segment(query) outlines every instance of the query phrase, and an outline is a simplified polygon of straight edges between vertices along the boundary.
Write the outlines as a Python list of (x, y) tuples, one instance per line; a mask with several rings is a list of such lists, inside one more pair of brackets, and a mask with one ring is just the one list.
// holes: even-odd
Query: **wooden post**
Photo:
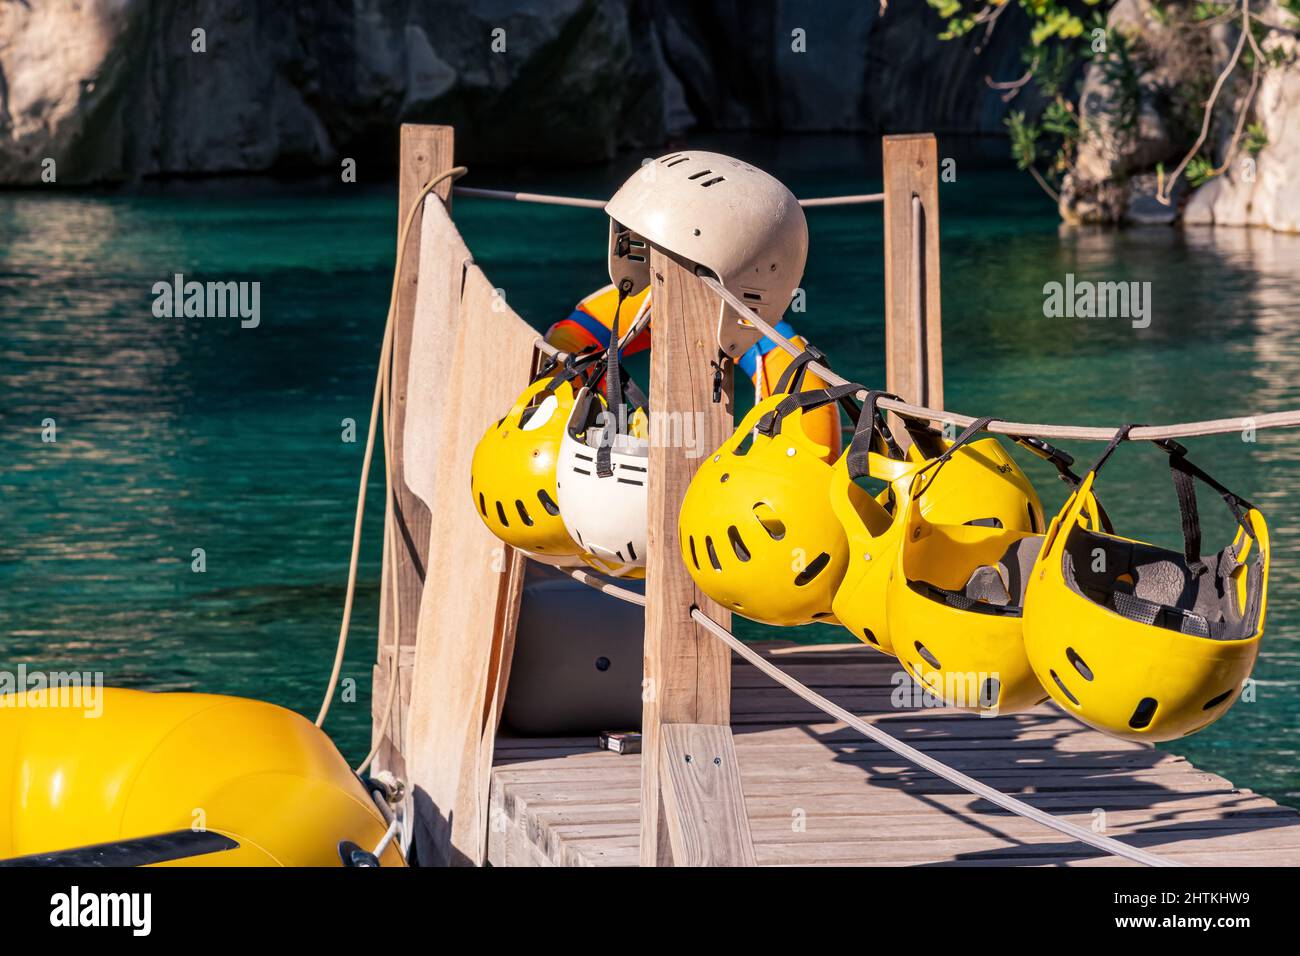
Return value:
[[(426, 569), (431, 516), (428, 509), (407, 487), (401, 477), (405, 474), (403, 444), (410, 353), (420, 258), (422, 212), (416, 214), (406, 246), (394, 323), (392, 412), (394, 527), (386, 527), (382, 571), (378, 673), (384, 675), (385, 685), (393, 664), (391, 655), (397, 654), (399, 687), (386, 738), (375, 758), (375, 769), (389, 769), (403, 778), (407, 772), (401, 751), (410, 686), (410, 667), (413, 660), (420, 601)], [(414, 198), (431, 178), (454, 164), (454, 127), (403, 124), (400, 131), (398, 233)], [(390, 576), (396, 573), (401, 632), (394, 635)], [(452, 183), (449, 178), (435, 187), (435, 193), (449, 204)], [(381, 709), (387, 692), (375, 681), (372, 709)], [(397, 534), (397, 567), (390, 567), (388, 535)], [(381, 451), (376, 450), (376, 460), (382, 465)], [(382, 717), (380, 713), (373, 722), (377, 728)]]
[(664, 724), (661, 728), (661, 774), (664, 817), (675, 864), (685, 866), (755, 866), (755, 856), (746, 813), (732, 734), (729, 726), (696, 724)]
[[(715, 724), (730, 743), (730, 652), (692, 621), (690, 610), (695, 605), (727, 627), (731, 615), (699, 593), (681, 561), (678, 537), (678, 513), (687, 487), (703, 455), (718, 447), (733, 430), (731, 374), (725, 375), (721, 402), (713, 403), (713, 373), (709, 364), (717, 359), (716, 324), (719, 303), (694, 274), (655, 248), (650, 260), (654, 319), (654, 345), (651, 356), (650, 395), (655, 421), (648, 473), (649, 514), (645, 628), (640, 858), (642, 865), (668, 865), (674, 860), (664, 815), (661, 728), (667, 724)], [(712, 827), (735, 827), (737, 818), (733, 815), (707, 821)], [(750, 837), (718, 836), (719, 845), (740, 846)], [(743, 819), (743, 797), (736, 795)], [(739, 782), (738, 772), (726, 778)], [(708, 832), (696, 837), (708, 841)]]
[(888, 136), (883, 139), (886, 339), (886, 388), (906, 400), (936, 408), (943, 406), (943, 386), (941, 332), (937, 145), (933, 134)]

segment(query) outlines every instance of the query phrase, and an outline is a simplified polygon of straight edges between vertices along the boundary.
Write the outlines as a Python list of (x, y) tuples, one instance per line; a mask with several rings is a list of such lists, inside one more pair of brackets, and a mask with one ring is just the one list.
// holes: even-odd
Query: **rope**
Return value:
[[(952, 768), (860, 718), (812, 690), (741, 642), (728, 630), (703, 613), (698, 607), (692, 607), (691, 614), (693, 619), (745, 660), (813, 706), (912, 763), (993, 804), (1107, 853), (1152, 867), (1179, 867), (1183, 864), (1098, 834), (1025, 803)], [(595, 583), (592, 576), (581, 570), (563, 569), (577, 580), (609, 595), (645, 607), (645, 596), (606, 582)]]
[(565, 573), (576, 580), (594, 589), (621, 600), (644, 607), (646, 606), (646, 596), (603, 580), (579, 568), (559, 568)]
[(392, 464), (390, 450), (394, 446), (392, 433), (393, 423), (391, 411), (392, 365), (390, 360), (388, 374), (383, 377), (382, 414), (384, 425), (385, 503), (385, 519), (383, 543), (390, 570), (391, 600), (394, 639), (389, 671), (389, 686), (380, 724), (371, 749), (354, 771), (359, 775), (367, 769), (378, 753), (387, 732), (400, 678), (399, 664), (400, 646), (397, 636), (401, 634), (400, 597), (397, 585), (397, 562), (396, 535), (390, 532), (395, 526)]
[[(1134, 440), (1150, 440), (1193, 437), (1240, 432), (1248, 428), (1256, 430), (1300, 426), (1300, 409), (1247, 416), (1190, 422), (1159, 426), (1142, 426), (1132, 429), (1129, 436)], [(987, 425), (987, 431), (1014, 436), (1032, 436), (1070, 440), (1110, 441), (1118, 427), (1103, 427), (1034, 423), (995, 419)], [(701, 276), (702, 281), (738, 313), (742, 313), (758, 330), (793, 357), (802, 351), (753, 312), (738, 298), (711, 276)], [(880, 407), (914, 419), (964, 427), (976, 421), (978, 417), (884, 398), (878, 401)], [(831, 385), (848, 384), (848, 380), (818, 362), (809, 362), (808, 369)], [(563, 361), (569, 354), (540, 338), (533, 344), (542, 352)], [(623, 338), (621, 348), (632, 339), (630, 335)]]
[[(608, 203), (603, 200), (547, 194), (458, 186), (453, 189), (454, 195), (472, 198), (492, 199), (603, 210)], [(873, 193), (811, 198), (798, 200), (801, 207), (808, 208), (883, 203), (884, 193)]]
[(382, 838), (373, 851), (373, 855), (377, 859), (381, 858), (383, 854), (391, 843), (401, 825), (400, 816), (395, 816)]
[(452, 190), (455, 195), (464, 197), (507, 200), (530, 203), (599, 209), (603, 210), (607, 202), (603, 200), (512, 191), (457, 186)]
[[(1188, 437), (1237, 432), (1247, 428), (1259, 429), (1300, 426), (1300, 409), (1252, 416), (1134, 428), (1130, 436), (1135, 440), (1150, 440)], [(990, 432), (1013, 435), (1032, 435), (1047, 438), (1108, 441), (1115, 433), (1115, 428), (1013, 422), (995, 419), (987, 427)], [(458, 186), (453, 189), (455, 195), (597, 209), (605, 209), (604, 200)], [(714, 292), (774, 342), (793, 356), (801, 352), (711, 276), (700, 276)], [(900, 415), (942, 424), (949, 423), (963, 427), (975, 421), (975, 417), (883, 398), (878, 405)], [(884, 192), (801, 199), (798, 203), (805, 208), (882, 203)], [(811, 363), (808, 368), (831, 385), (846, 384), (846, 380), (818, 363)], [(567, 355), (539, 338), (536, 346), (546, 354), (563, 360)], [(918, 197), (913, 197), (914, 227), (920, 202)], [(621, 347), (632, 339), (630, 335), (622, 340)]]
[[(422, 187), (408, 211), (400, 233), (389, 304), (384, 331), (359, 486), (343, 614), (330, 678), (315, 725), (321, 727), (327, 717), (340, 675), (347, 642), (354, 600), (367, 486), (374, 448), (376, 429), (392, 359), (392, 350), (398, 294), (408, 238), (416, 215), (425, 199), (439, 183), (449, 178), (458, 178), (466, 173), (466, 167), (457, 166), (443, 172)], [(386, 473), (386, 499), (391, 502), (391, 474)], [(385, 441), (385, 454), (387, 458), (389, 443)]]
[[(1259, 429), (1300, 426), (1300, 409), (1251, 416), (1191, 422), (1162, 426), (1144, 426), (1133, 428), (1128, 437), (1134, 440), (1151, 440), (1239, 432), (1247, 428)], [(1028, 423), (994, 419), (987, 425), (987, 431), (1017, 436), (1031, 435), (1048, 438), (1107, 441), (1114, 437), (1117, 427), (1097, 427)], [(701, 275), (700, 279), (734, 310), (761, 331), (764, 335), (794, 357), (802, 352), (712, 276)], [(880, 407), (908, 417), (942, 424), (949, 423), (964, 427), (976, 421), (976, 417), (883, 398), (877, 403)], [(848, 380), (816, 362), (809, 362), (807, 368), (831, 385), (848, 384)]]
[(880, 193), (848, 195), (802, 199), (798, 200), (801, 207), (807, 208), (884, 203), (884, 192)]
[(692, 608), (691, 616), (708, 631), (762, 672), (826, 714), (839, 720), (881, 745), (918, 766), (1004, 809), (1113, 855), (1154, 867), (1174, 867), (1182, 864), (1098, 834), (1032, 806), (983, 783), (898, 740), (883, 730), (863, 720), (818, 694), (768, 661), (738, 640), (727, 630), (696, 608)]

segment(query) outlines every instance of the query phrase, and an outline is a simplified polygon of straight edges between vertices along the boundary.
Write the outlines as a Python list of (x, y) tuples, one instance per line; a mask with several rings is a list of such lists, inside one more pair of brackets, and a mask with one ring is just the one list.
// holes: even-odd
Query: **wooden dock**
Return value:
[[(870, 715), (892, 734), (999, 789), (1072, 821), (1189, 865), (1268, 866), (1300, 864), (1300, 814), (1164, 751), (1092, 732), (1047, 703), (1025, 714), (988, 719), (943, 708), (893, 708), (897, 662), (861, 646), (803, 647), (774, 643), (762, 649), (795, 677), (856, 713)], [(1047, 866), (1132, 865), (1001, 810), (914, 766), (820, 713), (739, 659), (733, 663), (731, 723), (756, 862), (760, 865), (854, 865)], [(598, 750), (590, 738), (516, 738), (504, 727), (496, 740), (486, 858), (494, 865), (634, 866), (639, 862), (641, 759)]]
[[(594, 737), (520, 740), (498, 725), (511, 684), (514, 643), (523, 592), (524, 558), (485, 529), (466, 490), (475, 443), (535, 372), (543, 345), (474, 261), (451, 216), (448, 175), (454, 167), (454, 131), (449, 127), (402, 127), (400, 217), (415, 224), (397, 294), (392, 343), (395, 418), (390, 433), (395, 489), (391, 519), (386, 521), (379, 640), (373, 687), (375, 769), (404, 781), (405, 851), (422, 865), (699, 865), (703, 864), (1030, 865), (1129, 865), (931, 774), (820, 712), (746, 663), (734, 663), (726, 646), (692, 615), (695, 608), (725, 629), (731, 616), (696, 588), (679, 555), (677, 513), (699, 459), (665, 441), (650, 447), (641, 757), (596, 751)], [(1300, 865), (1300, 816), (1165, 751), (1093, 733), (1046, 704), (1024, 715), (990, 719), (939, 708), (893, 706), (897, 662), (858, 645), (834, 649), (773, 644), (764, 647), (802, 682), (917, 749), (984, 784), (1101, 834), (1187, 864)], [(938, 152), (933, 135), (906, 135), (882, 139), (887, 390), (940, 409), (943, 403), (939, 284)], [(656, 312), (649, 384), (658, 407), (698, 419), (703, 447), (716, 447), (734, 426), (731, 365), (715, 383), (720, 328), (718, 300), (696, 273), (651, 243), (648, 260)], [(439, 197), (417, 204), (422, 184), (436, 181)]]

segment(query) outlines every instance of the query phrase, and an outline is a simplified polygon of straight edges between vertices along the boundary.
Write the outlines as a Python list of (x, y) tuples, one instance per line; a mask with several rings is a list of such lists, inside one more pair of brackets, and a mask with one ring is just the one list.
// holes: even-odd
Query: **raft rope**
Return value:
[[(315, 725), (321, 727), (327, 717), (340, 675), (347, 643), (354, 601), (367, 488), (374, 448), (377, 422), (382, 408), (388, 421), (387, 383), (391, 372), (395, 316), (406, 247), (415, 218), (427, 196), (444, 180), (459, 178), (468, 171), (465, 166), (455, 166), (437, 175), (422, 187), (407, 212), (399, 238), (388, 311), (385, 324), (360, 479), (343, 613), (331, 675)], [(386, 519), (391, 513), (393, 488), (390, 462), (388, 458), (389, 441), (385, 441), (386, 472), (385, 477)], [(397, 664), (398, 648), (395, 646), (389, 697), (391, 702), (397, 681)], [(377, 736), (376, 750), (387, 728), (391, 704), (385, 711), (381, 732)], [(366, 766), (374, 757), (373, 749), (361, 766)], [(398, 602), (394, 599), (393, 605), (396, 616)], [(392, 579), (396, 599), (395, 574)]]
[[(456, 196), (502, 200), (603, 210), (608, 202), (604, 200), (525, 192), (457, 186), (452, 190)], [(798, 200), (800, 206), (807, 208), (883, 203), (884, 192), (869, 194), (857, 194), (814, 198)]]
[(400, 817), (395, 816), (385, 833), (372, 852), (376, 859), (380, 859), (393, 840), (401, 826), (401, 822)]
[[(763, 673), (827, 715), (843, 723), (910, 762), (993, 804), (1109, 854), (1153, 867), (1180, 867), (1184, 864), (1098, 834), (1033, 806), (979, 781), (912, 747), (819, 694), (754, 651), (697, 607), (691, 607), (691, 617), (720, 641)], [(581, 569), (563, 569), (575, 579), (608, 595), (643, 607), (647, 605), (645, 596), (608, 582), (600, 581)]]
[[(397, 568), (396, 535), (389, 532), (395, 525), (392, 464), (391, 460), (392, 434), (393, 425), (391, 411), (392, 365), (391, 355), (387, 374), (383, 376), (382, 415), (384, 426), (385, 504), (385, 520), (383, 538), (383, 545), (391, 569)], [(395, 639), (389, 670), (389, 686), (380, 724), (371, 749), (354, 771), (359, 775), (365, 772), (378, 753), (387, 732), (399, 682), (399, 668), (400, 646)], [(393, 635), (400, 635), (400, 597), (397, 585), (397, 575), (390, 572), (391, 596), (391, 605), (393, 617)]]

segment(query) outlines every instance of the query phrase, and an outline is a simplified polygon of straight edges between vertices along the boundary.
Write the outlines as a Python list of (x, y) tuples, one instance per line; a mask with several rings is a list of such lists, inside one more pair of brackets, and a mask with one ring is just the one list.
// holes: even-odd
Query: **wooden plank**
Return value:
[[(932, 133), (883, 137), (886, 352), (886, 388), (906, 400), (936, 408), (943, 408), (942, 340), (941, 330), (937, 143)], [(913, 197), (919, 199), (920, 217), (913, 214)]]
[[(756, 795), (745, 766), (746, 801), (760, 864), (805, 865), (826, 862), (886, 865), (977, 863), (981, 865), (1043, 865), (1047, 851), (1057, 864), (1087, 861), (1089, 850), (1075, 846), (1031, 823), (962, 793), (923, 797), (907, 792), (867, 788), (827, 800), (804, 792), (802, 782), (781, 785)], [(622, 772), (629, 757), (603, 761), (605, 773), (582, 781), (554, 779), (544, 769), (496, 775), (494, 792), (502, 794), (515, 824), (558, 865), (602, 864), (628, 851), (627, 838), (638, 826), (636, 775)], [(1290, 845), (1290, 861), (1300, 860), (1300, 816), (1263, 798), (1227, 792), (1162, 795), (1153, 809), (1150, 795), (1131, 792), (1129, 797), (1104, 794), (1108, 831), (1128, 838), (1136, 831), (1152, 846), (1181, 854), (1235, 836), (1240, 847), (1263, 841), (1277, 854)], [(1028, 801), (1086, 825), (1093, 823), (1098, 794), (1075, 795), (1025, 794)], [(795, 830), (791, 807), (797, 804), (800, 829)], [(587, 754), (580, 762), (595, 763), (603, 754)]]
[[(385, 527), (382, 569), (379, 648), (395, 645), (414, 645), (425, 572), (430, 521), (428, 508), (408, 488), (405, 481), (407, 391), (410, 378), (410, 358), (420, 272), (423, 214), (417, 212), (403, 254), (394, 321), (392, 393), (392, 467), (395, 475), (393, 528)], [(418, 193), (432, 178), (453, 165), (454, 129), (448, 126), (402, 124), (400, 136), (397, 236)], [(399, 733), (410, 698), (401, 697), (396, 703), (396, 718), (374, 761), (375, 770), (386, 769), (404, 775), (406, 770)], [(448, 179), (436, 186), (433, 194), (450, 208), (452, 182)], [(395, 575), (401, 634), (394, 634), (392, 575)], [(391, 566), (388, 539), (396, 535), (396, 566)]]
[(661, 773), (665, 823), (669, 834), (674, 864), (680, 866), (753, 866), (755, 861), (736, 754), (729, 726), (703, 724), (666, 724), (661, 729)]
[[(507, 308), (495, 307), (496, 291), (477, 266), (467, 269), (459, 315), (462, 328), (472, 321), (475, 333), (459, 335), (448, 371), (448, 393), (456, 399), (443, 408), (431, 529), (428, 578), (418, 624), (416, 656), (409, 714), (408, 780), (412, 786), (419, 860), (428, 864), (476, 864), (482, 862), (487, 825), (490, 746), (494, 683), (507, 642), (503, 631), (515, 619), (506, 596), (512, 593), (512, 553), (482, 525), (471, 503), (467, 485), (473, 451), (481, 435), (528, 383), (528, 357), (537, 333)], [(518, 363), (503, 361), (502, 356), (518, 356)]]
[[(725, 626), (730, 625), (730, 614), (698, 592), (680, 559), (677, 522), (681, 501), (702, 454), (716, 449), (733, 429), (731, 373), (725, 374), (721, 402), (712, 402), (713, 374), (709, 364), (719, 356), (715, 338), (717, 301), (691, 272), (656, 249), (651, 250), (651, 282), (655, 319), (650, 380), (651, 409), (663, 421), (681, 421), (682, 429), (660, 428), (650, 450), (648, 478), (649, 512), (644, 659), (641, 862), (645, 866), (671, 863), (671, 849), (660, 821), (659, 729), (663, 723), (729, 724), (731, 656), (727, 648), (697, 626), (689, 614), (696, 605)], [(673, 435), (694, 437), (693, 449), (685, 441), (669, 442)]]
[[(918, 772), (888, 773), (879, 778), (843, 763), (842, 753), (792, 727), (736, 737), (748, 816), (753, 830), (757, 860), (764, 865), (803, 865), (824, 862), (906, 865), (930, 864), (1043, 865), (1048, 851), (1056, 863), (1085, 863), (1091, 852), (959, 790), (936, 794), (916, 785)], [(1255, 795), (1233, 790), (1226, 779), (1197, 770), (1179, 757), (1143, 747), (1114, 754), (1124, 761), (1146, 758), (1156, 762), (1147, 768), (1112, 767), (1089, 789), (1046, 773), (992, 781), (1007, 790), (1012, 782), (1026, 787), (1020, 795), (1030, 803), (1089, 826), (1098, 808), (1105, 811), (1108, 831), (1126, 838), (1136, 833), (1155, 848), (1180, 855), (1212, 845), (1237, 854), (1254, 845), (1268, 846), (1274, 862), (1300, 859), (1300, 815)], [(633, 831), (639, 814), (637, 759), (590, 750), (558, 760), (539, 759), (496, 770), (496, 784), (524, 829), (556, 862), (592, 864), (593, 845), (617, 860), (619, 834)], [(1107, 752), (1083, 752), (1086, 760), (1106, 765)], [(805, 741), (802, 748), (765, 741), (770, 737)], [(976, 764), (985, 752), (976, 749), (961, 753)], [(1110, 740), (1083, 730), (1077, 736), (1110, 744)], [(792, 829), (792, 814), (797, 810), (802, 829)], [(783, 755), (797, 754), (792, 764), (782, 765)]]

